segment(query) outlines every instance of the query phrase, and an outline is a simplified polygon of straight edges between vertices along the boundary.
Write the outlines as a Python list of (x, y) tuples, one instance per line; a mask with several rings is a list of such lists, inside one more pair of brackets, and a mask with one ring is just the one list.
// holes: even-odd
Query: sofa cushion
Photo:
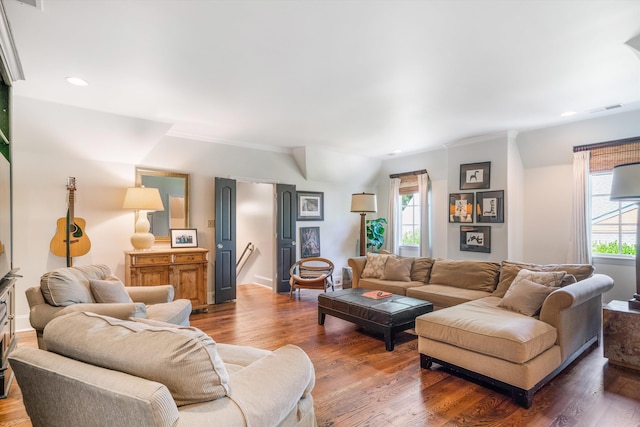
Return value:
[(75, 267), (67, 267), (61, 268), (48, 272), (41, 276), (40, 285), (43, 296), (48, 304), (55, 306), (66, 306), (79, 303), (93, 303), (94, 301), (90, 290), (89, 279), (111, 279), (118, 280), (117, 277), (113, 276), (108, 266), (100, 264)]
[(494, 297), (488, 297), (418, 316), (416, 320), (416, 331), (418, 335), (489, 356), (495, 357), (515, 363), (525, 363), (553, 346), (557, 338), (557, 332), (554, 327), (533, 317), (525, 316), (518, 313), (498, 308), (500, 298)]
[(498, 284), (492, 295), (498, 297), (503, 297), (520, 270), (524, 268), (534, 271), (563, 271), (567, 273), (561, 286), (565, 286), (572, 283), (573, 280), (580, 281), (590, 277), (594, 272), (594, 266), (587, 264), (538, 264), (524, 263), (509, 261), (503, 261), (501, 265), (500, 276)]
[(422, 286), (425, 284), (421, 282), (409, 281), (411, 282), (386, 280), (371, 278), (360, 279), (358, 286), (359, 288), (389, 292), (399, 295), (407, 295), (407, 290), (414, 287)]
[(87, 312), (77, 312), (54, 319), (45, 327), (44, 337), (48, 350), (81, 361), (106, 368), (127, 373), (164, 384), (169, 390), (178, 406), (217, 399), (229, 393), (229, 377), (223, 362), (217, 353), (215, 341), (198, 329), (187, 327), (158, 327), (136, 322), (120, 320)]
[(457, 288), (446, 285), (429, 284), (421, 286), (408, 288), (406, 294), (407, 296), (424, 300), (431, 302), (434, 306), (434, 310), (440, 309), (463, 303), (485, 297), (490, 296), (490, 292), (461, 288)]
[(407, 282), (411, 281), (411, 269), (414, 259), (409, 257), (403, 257), (389, 256), (386, 261), (381, 279), (385, 280), (402, 281)]
[(366, 253), (367, 260), (363, 271), (361, 277), (366, 278), (381, 278), (384, 271), (384, 267), (387, 260), (387, 258), (391, 255), (385, 254)]
[(132, 299), (126, 291), (123, 283), (118, 280), (109, 280), (89, 279), (90, 289), (96, 303), (133, 303)]
[(431, 270), (431, 275), (428, 283), (433, 284), (446, 285), (461, 288), (491, 292), (495, 289), (498, 279), (500, 271), (500, 264), (492, 262), (478, 261), (458, 260), (436, 259)]
[(419, 281), (424, 283), (428, 283), (431, 273), (431, 271), (434, 261), (432, 258), (424, 257), (418, 257), (420, 258), (415, 258), (411, 269), (411, 281)]
[(500, 307), (523, 314), (527, 316), (532, 316), (539, 312), (547, 296), (552, 292), (560, 288), (539, 284), (527, 279), (517, 280), (516, 278), (498, 305)]

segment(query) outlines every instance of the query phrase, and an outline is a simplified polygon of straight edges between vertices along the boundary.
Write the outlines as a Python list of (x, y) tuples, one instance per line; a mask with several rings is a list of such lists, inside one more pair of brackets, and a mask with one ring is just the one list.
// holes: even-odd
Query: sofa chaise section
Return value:
[(526, 315), (500, 307), (501, 297), (491, 296), (420, 316), (416, 320), (416, 330), (422, 368), (429, 368), (433, 362), (508, 390), (519, 405), (527, 408), (531, 406), (534, 393), (567, 366), (594, 343), (598, 343), (601, 330), (602, 294), (613, 287), (613, 280), (608, 276), (598, 274), (552, 291), (543, 302), (538, 317)]

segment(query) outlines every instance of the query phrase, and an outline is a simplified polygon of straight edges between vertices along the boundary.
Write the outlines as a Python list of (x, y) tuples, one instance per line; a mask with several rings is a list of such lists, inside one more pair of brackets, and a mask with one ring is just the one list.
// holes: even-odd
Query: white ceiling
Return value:
[[(427, 0), (423, 1), (259, 0), (44, 0), (41, 9), (10, 0), (3, 0), (27, 80), (14, 83), (14, 95), (40, 99), (173, 124), (169, 133), (215, 142), (280, 150), (303, 146), (314, 146), (336, 151), (386, 157), (395, 149), (408, 153), (430, 149), (465, 138), (511, 130), (525, 130), (640, 108), (640, 58), (625, 42), (640, 34), (640, 1), (554, 0)], [(87, 87), (73, 87), (63, 79), (68, 76), (81, 76), (91, 84)], [(588, 111), (620, 103), (624, 107), (598, 114)], [(580, 113), (570, 118), (559, 117), (567, 109)]]

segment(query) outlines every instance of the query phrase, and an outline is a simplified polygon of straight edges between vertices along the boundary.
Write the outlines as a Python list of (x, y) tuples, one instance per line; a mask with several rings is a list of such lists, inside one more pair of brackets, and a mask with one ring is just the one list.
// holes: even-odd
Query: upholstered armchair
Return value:
[(85, 266), (60, 268), (44, 274), (41, 278), (40, 285), (27, 289), (26, 294), (30, 309), (30, 324), (37, 332), (38, 346), (42, 349), (46, 349), (46, 345), (42, 337), (44, 328), (52, 319), (73, 312), (91, 312), (125, 320), (131, 318), (146, 318), (183, 326), (189, 326), (189, 316), (192, 310), (190, 301), (185, 299), (174, 300), (174, 289), (172, 285), (125, 287), (119, 279), (112, 274), (107, 265), (90, 265)]

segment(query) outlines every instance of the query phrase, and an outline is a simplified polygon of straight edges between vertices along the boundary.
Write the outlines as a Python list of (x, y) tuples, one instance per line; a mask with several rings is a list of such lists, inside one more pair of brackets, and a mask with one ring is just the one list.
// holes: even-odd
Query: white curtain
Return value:
[(399, 254), (399, 250), (401, 233), (401, 206), (399, 202), (399, 194), (401, 179), (399, 178), (390, 178), (389, 203), (389, 214), (387, 226), (387, 233), (386, 246), (387, 250), (394, 254)]
[(568, 262), (572, 263), (591, 264), (592, 260), (591, 253), (591, 223), (590, 188), (589, 181), (590, 171), (589, 167), (590, 153), (589, 151), (574, 152), (573, 167), (574, 182), (573, 203), (573, 227), (571, 230), (571, 241), (569, 247), (569, 257)]
[(429, 175), (426, 173), (418, 176), (418, 190), (420, 198), (421, 214), (420, 220), (421, 222), (420, 249), (420, 256), (425, 257), (431, 257), (431, 246), (430, 223), (430, 205), (429, 201), (430, 187), (430, 182)]

